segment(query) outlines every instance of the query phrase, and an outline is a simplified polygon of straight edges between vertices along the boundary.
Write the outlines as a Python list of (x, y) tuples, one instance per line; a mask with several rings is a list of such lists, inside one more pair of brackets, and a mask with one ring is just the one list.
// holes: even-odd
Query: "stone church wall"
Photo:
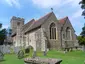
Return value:
[[(67, 47), (66, 45), (68, 45), (68, 47), (71, 47), (78, 46), (77, 38), (76, 37), (75, 32), (73, 28), (71, 23), (70, 22), (68, 18), (66, 21), (66, 22), (63, 27), (63, 32), (65, 37), (64, 39), (62, 34), (62, 37), (63, 41), (61, 42), (65, 45), (63, 45), (64, 48)], [(68, 40), (66, 36), (66, 31), (67, 27), (69, 27), (71, 32), (70, 39)]]
[(24, 46), (29, 47), (27, 46), (32, 46), (35, 51), (36, 51), (36, 43), (35, 36), (35, 32), (29, 32), (31, 33), (27, 33), (25, 36), (26, 42), (25, 41), (26, 45)]
[(36, 41), (36, 46), (37, 50), (41, 50), (41, 29), (39, 29), (35, 31), (35, 35)]
[(27, 34), (26, 35), (26, 46), (31, 46), (36, 50), (41, 51), (45, 51), (47, 49), (46, 46), (45, 38), (43, 32), (42, 28), (39, 28)]
[[(61, 48), (60, 35), (60, 29), (57, 18), (56, 19), (55, 15), (51, 15), (51, 17), (47, 20), (46, 21), (42, 26), (42, 28), (44, 28), (48, 39), (47, 43), (48, 41), (47, 47), (51, 49), (56, 49), (56, 50)], [(57, 36), (56, 34), (56, 39), (50, 39), (50, 27), (51, 23), (54, 23), (56, 26), (56, 30)]]

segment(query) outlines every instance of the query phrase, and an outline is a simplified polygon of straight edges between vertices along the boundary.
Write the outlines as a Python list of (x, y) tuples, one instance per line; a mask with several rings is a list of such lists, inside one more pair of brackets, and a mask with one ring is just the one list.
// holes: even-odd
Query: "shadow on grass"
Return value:
[(29, 57), (29, 54), (25, 54), (24, 57), (20, 58), (17, 59), (21, 59)]
[(25, 56), (24, 54), (24, 58), (29, 57), (29, 54), (26, 54)]
[(7, 60), (2, 59), (4, 60), (0, 60), (0, 62), (3, 62)]

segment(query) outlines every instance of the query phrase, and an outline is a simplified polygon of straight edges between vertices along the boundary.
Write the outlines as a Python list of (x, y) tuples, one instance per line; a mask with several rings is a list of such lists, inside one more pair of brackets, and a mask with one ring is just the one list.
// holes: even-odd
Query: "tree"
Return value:
[(80, 35), (83, 37), (85, 37), (85, 23), (84, 26), (82, 29), (82, 31)]
[(82, 31), (80, 35), (79, 37), (78, 35), (78, 41), (80, 45), (83, 45), (83, 49), (85, 52), (85, 23), (83, 29), (82, 27)]
[(79, 36), (77, 38), (80, 45), (85, 45), (85, 37)]
[(6, 33), (7, 35), (6, 29), (2, 29), (2, 24), (0, 22), (0, 45), (3, 45), (4, 41), (6, 38)]
[[(81, 4), (81, 8), (83, 9), (82, 15), (85, 16), (85, 0), (82, 0), (78, 3)], [(85, 17), (84, 16), (84, 18), (85, 18)]]

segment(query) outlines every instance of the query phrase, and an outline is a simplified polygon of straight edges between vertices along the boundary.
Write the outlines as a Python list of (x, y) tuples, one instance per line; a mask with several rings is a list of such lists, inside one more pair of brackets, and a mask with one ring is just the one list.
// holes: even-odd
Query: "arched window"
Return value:
[(71, 30), (68, 26), (66, 29), (66, 38), (67, 40), (71, 40)]
[(51, 23), (50, 28), (50, 39), (56, 39), (56, 28), (54, 23)]

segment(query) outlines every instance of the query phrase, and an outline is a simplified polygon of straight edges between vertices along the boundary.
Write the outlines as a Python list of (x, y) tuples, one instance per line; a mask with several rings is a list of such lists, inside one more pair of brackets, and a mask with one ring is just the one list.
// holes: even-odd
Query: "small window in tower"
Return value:
[(20, 22), (18, 22), (17, 24), (19, 27), (20, 23)]

